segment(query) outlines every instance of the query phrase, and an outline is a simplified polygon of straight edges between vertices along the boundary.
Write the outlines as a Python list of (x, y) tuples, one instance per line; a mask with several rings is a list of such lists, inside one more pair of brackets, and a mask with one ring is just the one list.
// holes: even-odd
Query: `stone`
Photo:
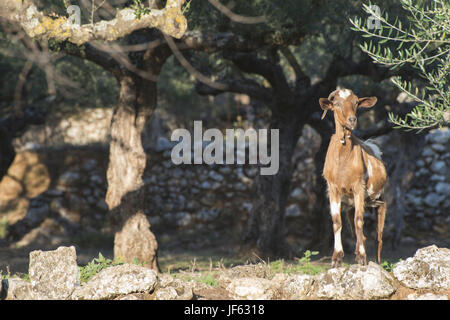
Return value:
[(450, 184), (445, 182), (438, 182), (435, 187), (435, 191), (439, 194), (444, 194), (442, 195), (450, 196)]
[(407, 300), (448, 300), (448, 297), (445, 295), (440, 295), (432, 293), (428, 293), (419, 295), (416, 294), (418, 293), (412, 293), (414, 294), (410, 294), (407, 296)]
[(81, 176), (80, 175), (78, 172), (67, 171), (60, 176), (58, 180), (58, 185), (65, 186), (71, 186), (76, 184), (79, 180)]
[(430, 167), (433, 172), (437, 174), (445, 174), (446, 166), (445, 162), (443, 161), (434, 161)]
[(310, 295), (314, 298), (347, 300), (352, 299), (379, 299), (386, 298), (395, 292), (396, 288), (394, 278), (380, 266), (370, 261), (367, 266), (353, 265), (346, 268), (334, 268), (329, 270), (325, 273), (317, 276), (314, 286)]
[(296, 204), (292, 204), (286, 207), (286, 217), (299, 217), (301, 215), (301, 211), (299, 206)]
[(294, 199), (295, 200), (299, 201), (303, 201), (307, 198), (306, 195), (302, 189), (303, 188), (297, 187), (291, 192), (290, 197)]
[(172, 143), (166, 138), (161, 136), (159, 137), (158, 137), (156, 142), (155, 149), (156, 152), (161, 152), (172, 148)]
[(122, 265), (114, 266), (104, 269), (94, 276), (85, 284), (79, 287), (73, 292), (72, 299), (81, 300), (94, 300), (111, 299), (121, 295), (127, 295), (132, 293), (143, 292), (149, 293), (154, 289), (157, 283), (157, 272), (154, 270), (132, 264), (124, 264)]
[(435, 143), (431, 145), (431, 148), (435, 151), (439, 153), (441, 153), (445, 151), (446, 149), (444, 145), (437, 143)]
[(304, 274), (300, 274), (290, 275), (283, 279), (277, 274), (271, 281), (280, 283), (280, 298), (284, 300), (302, 300), (307, 299), (312, 286), (314, 280), (314, 276)]
[(167, 288), (162, 288), (157, 290), (155, 294), (155, 300), (176, 300), (178, 297), (177, 291), (172, 287), (165, 287)]
[(434, 208), (438, 207), (439, 203), (444, 200), (444, 197), (439, 195), (435, 193), (431, 193), (427, 195), (424, 200), (424, 203), (430, 207)]
[(155, 288), (154, 300), (192, 300), (194, 296), (191, 285), (192, 285), (192, 281), (190, 282), (186, 282), (176, 279), (169, 275), (165, 274), (161, 274), (158, 283), (156, 290)]
[(276, 291), (272, 287), (272, 283), (270, 280), (262, 278), (252, 278), (246, 277), (244, 278), (238, 278), (231, 280), (230, 284), (226, 288), (232, 298), (236, 300), (269, 300), (275, 298)]
[(439, 248), (435, 245), (433, 245), (417, 250), (414, 256), (407, 259), (396, 264), (393, 270), (394, 276), (407, 287), (415, 289), (446, 290), (450, 290), (450, 249), (446, 248)]
[(29, 259), (29, 275), (32, 287), (32, 292), (34, 299), (41, 300), (51, 300), (68, 299), (74, 290), (79, 280), (76, 252), (75, 247), (61, 247), (52, 251), (43, 251), (39, 250), (30, 252)]
[(33, 299), (31, 283), (25, 280), (18, 278), (13, 277), (6, 279), (0, 281), (0, 300), (31, 300)]
[(209, 175), (208, 176), (212, 179), (218, 182), (222, 182), (224, 179), (224, 177), (220, 174), (214, 171), (210, 171)]

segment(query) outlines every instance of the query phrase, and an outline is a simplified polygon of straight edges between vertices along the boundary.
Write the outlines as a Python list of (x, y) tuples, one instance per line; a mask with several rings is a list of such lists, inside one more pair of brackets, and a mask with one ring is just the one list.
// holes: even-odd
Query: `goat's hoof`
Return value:
[(367, 259), (365, 255), (357, 255), (355, 260), (358, 264), (363, 266), (367, 265)]
[(339, 252), (335, 252), (333, 253), (331, 266), (332, 268), (336, 268), (341, 267), (342, 263), (342, 259), (344, 255), (345, 254), (341, 251)]

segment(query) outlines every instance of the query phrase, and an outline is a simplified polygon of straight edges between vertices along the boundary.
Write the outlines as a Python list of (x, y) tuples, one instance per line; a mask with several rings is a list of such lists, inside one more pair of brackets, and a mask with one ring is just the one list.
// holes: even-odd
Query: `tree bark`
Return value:
[(271, 121), (269, 129), (279, 129), (279, 150), (280, 160), (278, 173), (274, 175), (259, 175), (255, 180), (253, 190), (253, 205), (243, 235), (243, 246), (240, 251), (254, 251), (260, 258), (271, 258), (290, 257), (292, 254), (291, 249), (286, 240), (285, 227), (285, 209), (287, 200), (289, 193), (292, 174), (292, 158), (295, 146), (302, 131), (304, 123), (299, 121), (294, 108), (282, 111), (277, 110), (272, 113)]
[(156, 106), (156, 83), (131, 75), (125, 75), (120, 80), (120, 95), (118, 107), (114, 112), (111, 123), (111, 136), (109, 162), (107, 172), (108, 188), (106, 196), (106, 201), (112, 214), (112, 219), (116, 228), (114, 243), (114, 257), (126, 262), (131, 262), (136, 259), (145, 266), (157, 270), (157, 251), (158, 247), (156, 239), (150, 229), (150, 225), (145, 215), (144, 208), (145, 191), (142, 177), (146, 164), (146, 155), (142, 146), (141, 137), (144, 126)]

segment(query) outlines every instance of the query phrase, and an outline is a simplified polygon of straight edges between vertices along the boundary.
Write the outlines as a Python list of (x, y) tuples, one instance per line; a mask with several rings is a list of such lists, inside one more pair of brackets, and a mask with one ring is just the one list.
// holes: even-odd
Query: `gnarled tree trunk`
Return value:
[[(130, 53), (130, 58), (134, 65), (146, 73), (138, 75), (127, 70), (117, 76), (121, 87), (118, 106), (113, 115), (111, 122), (110, 158), (107, 172), (108, 188), (106, 196), (106, 201), (112, 214), (112, 221), (116, 228), (114, 243), (114, 256), (126, 262), (131, 262), (136, 259), (145, 266), (154, 269), (158, 269), (157, 254), (158, 247), (156, 239), (150, 228), (150, 224), (145, 214), (145, 191), (142, 177), (146, 166), (146, 156), (142, 143), (142, 133), (157, 104), (157, 85), (156, 81), (163, 65), (172, 52), (167, 46), (163, 45), (140, 53)], [(149, 40), (147, 34), (140, 35), (135, 33), (130, 41), (137, 43)]]
[(302, 130), (304, 123), (299, 121), (295, 108), (281, 111), (277, 110), (273, 112), (269, 129), (279, 129), (279, 170), (277, 174), (273, 175), (259, 175), (255, 180), (253, 190), (254, 195), (253, 206), (245, 229), (243, 234), (244, 250), (254, 250), (256, 254), (262, 258), (272, 257), (270, 258), (289, 257), (292, 253), (290, 247), (286, 241), (285, 220), (285, 211), (287, 199), (289, 195), (292, 172), (292, 158), (295, 147)]
[(111, 123), (111, 135), (109, 165), (107, 172), (108, 189), (106, 196), (106, 201), (112, 214), (117, 228), (114, 243), (114, 257), (130, 263), (136, 258), (144, 265), (157, 270), (157, 241), (150, 229), (150, 225), (144, 211), (145, 194), (142, 177), (146, 164), (146, 155), (142, 146), (141, 137), (144, 126), (156, 106), (156, 83), (144, 80), (132, 75), (125, 75), (120, 80), (120, 93), (119, 104), (113, 115)]

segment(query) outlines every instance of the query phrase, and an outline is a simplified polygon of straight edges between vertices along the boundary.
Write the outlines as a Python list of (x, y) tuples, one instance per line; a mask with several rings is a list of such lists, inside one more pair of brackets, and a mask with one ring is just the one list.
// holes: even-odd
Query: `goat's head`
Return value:
[(358, 98), (351, 90), (347, 89), (339, 89), (341, 90), (336, 90), (331, 93), (328, 98), (320, 98), (319, 103), (323, 111), (322, 120), (325, 116), (327, 111), (331, 109), (334, 113), (334, 116), (337, 122), (343, 127), (351, 131), (355, 129), (357, 124), (357, 120), (356, 115), (357, 108), (369, 108), (375, 105), (377, 101), (377, 97), (370, 97)]

